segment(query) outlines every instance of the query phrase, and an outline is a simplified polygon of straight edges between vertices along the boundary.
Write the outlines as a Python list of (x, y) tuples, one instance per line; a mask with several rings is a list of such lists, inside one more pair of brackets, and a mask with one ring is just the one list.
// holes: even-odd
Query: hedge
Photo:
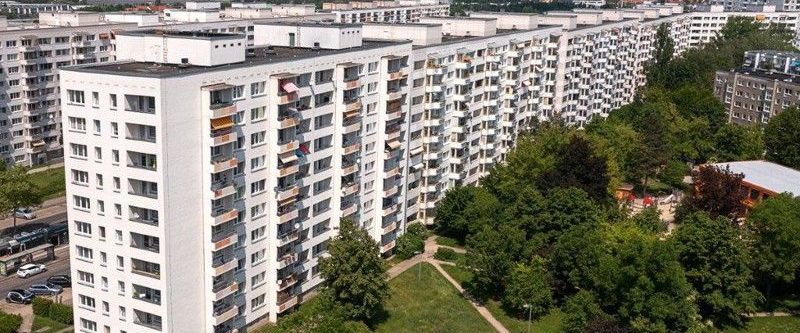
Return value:
[(22, 321), (22, 317), (20, 315), (16, 315), (0, 312), (0, 333), (16, 333), (21, 325)]
[(73, 325), (73, 311), (71, 307), (66, 305), (55, 303), (47, 298), (37, 297), (34, 298), (32, 303), (33, 311), (35, 315), (48, 318), (57, 322), (69, 325)]
[(46, 298), (39, 297), (35, 297), (32, 302), (33, 313), (38, 316), (42, 316), (47, 317), (49, 314), (49, 308), (54, 302)]
[(452, 249), (443, 247), (439, 247), (434, 255), (434, 258), (438, 260), (445, 261), (454, 261), (458, 258), (458, 254)]
[(72, 307), (62, 304), (55, 303), (50, 305), (49, 310), (48, 317), (53, 320), (67, 325), (73, 325), (73, 312)]

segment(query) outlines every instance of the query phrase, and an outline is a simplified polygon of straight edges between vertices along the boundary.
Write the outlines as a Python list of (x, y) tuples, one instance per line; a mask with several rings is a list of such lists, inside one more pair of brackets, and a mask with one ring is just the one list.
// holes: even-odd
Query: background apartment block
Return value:
[(114, 31), (133, 28), (133, 24), (111, 24), (101, 21), (99, 14), (79, 13), (40, 13), (39, 24), (11, 22), (0, 16), (0, 158), (10, 164), (34, 165), (62, 158), (58, 68), (71, 65), (114, 61)]
[(368, 22), (397, 23), (418, 22), (420, 18), (430, 16), (445, 16), (449, 15), (450, 6), (448, 0), (406, 0), (384, 1), (351, 1), (347, 3), (323, 3), (323, 11), (329, 12), (335, 16), (334, 21), (342, 23), (359, 23)]
[(745, 61), (742, 67), (727, 71), (720, 71), (716, 72), (714, 91), (716, 96), (725, 105), (730, 121), (741, 125), (766, 124), (772, 116), (778, 114), (786, 108), (800, 105), (800, 78), (798, 78), (797, 61), (800, 57), (798, 53), (771, 51), (750, 51), (745, 53)]

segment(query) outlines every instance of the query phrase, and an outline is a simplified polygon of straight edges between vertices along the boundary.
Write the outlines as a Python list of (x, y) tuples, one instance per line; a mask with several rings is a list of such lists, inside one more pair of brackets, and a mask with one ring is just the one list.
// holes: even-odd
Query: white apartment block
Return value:
[(397, 1), (351, 1), (348, 3), (323, 3), (323, 11), (333, 13), (335, 17), (334, 21), (342, 23), (362, 23), (366, 22), (395, 23), (418, 22), (420, 18), (431, 16), (448, 16), (450, 7), (449, 1), (443, 0), (399, 0)]
[(114, 31), (135, 28), (134, 24), (110, 24), (101, 21), (98, 14), (82, 13), (47, 13), (39, 13), (39, 23), (9, 21), (0, 16), (0, 158), (9, 164), (34, 165), (62, 158), (58, 69), (64, 66), (114, 61)]
[(316, 260), (326, 253), (326, 246), (342, 217), (350, 217), (380, 242), (382, 252), (390, 252), (404, 225), (408, 83), (411, 43), (362, 40), (360, 25), (259, 24), (254, 27), (257, 44), (269, 41), (272, 46), (246, 50), (246, 40), (240, 35), (158, 32), (150, 31), (119, 33), (118, 57), (135, 61), (93, 66), (81, 66), (62, 71), (65, 135), (70, 230), (76, 234), (71, 244), (76, 326), (87, 332), (230, 332), (262, 318), (273, 320), (321, 283)]
[(378, 242), (383, 255), (391, 255), (396, 241), (409, 221), (431, 221), (436, 203), (447, 189), (459, 184), (477, 184), (493, 165), (502, 162), (530, 121), (564, 115), (576, 124), (604, 114), (634, 94), (643, 77), (637, 76), (651, 53), (654, 31), (662, 22), (677, 26), (686, 15), (654, 15), (643, 10), (546, 14), (476, 13), (467, 18), (429, 17), (412, 24), (255, 23), (252, 48), (244, 35), (154, 30), (116, 33), (118, 62), (70, 67), (61, 71), (65, 156), (73, 276), (76, 326), (86, 332), (234, 332), (264, 318), (271, 321), (300, 302), (321, 283), (317, 265), (341, 218), (351, 218)]

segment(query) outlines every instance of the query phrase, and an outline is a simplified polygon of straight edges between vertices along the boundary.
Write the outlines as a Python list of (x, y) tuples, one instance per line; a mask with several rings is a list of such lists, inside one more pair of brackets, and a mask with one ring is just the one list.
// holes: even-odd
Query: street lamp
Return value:
[[(421, 270), (422, 262), (421, 262), (417, 264), (418, 268), (418, 281), (420, 281), (421, 277)], [(414, 254), (416, 256), (422, 253), (421, 251), (415, 251)]]
[(531, 329), (531, 321), (532, 305), (530, 304), (524, 304), (523, 307), (527, 309), (528, 309), (529, 313), (528, 318), (528, 328), (527, 332), (530, 333)]

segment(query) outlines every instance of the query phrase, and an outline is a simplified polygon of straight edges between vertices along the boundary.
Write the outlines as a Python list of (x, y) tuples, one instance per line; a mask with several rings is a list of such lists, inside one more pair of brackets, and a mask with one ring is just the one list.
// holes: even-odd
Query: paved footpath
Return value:
[[(417, 264), (424, 262), (432, 264), (437, 270), (443, 276), (462, 294), (488, 323), (499, 333), (509, 333), (509, 330), (504, 327), (500, 322), (493, 317), (489, 310), (469, 296), (459, 283), (452, 278), (441, 266), (441, 264), (449, 264), (432, 258), (439, 246), (435, 241), (436, 236), (432, 236), (425, 240), (424, 252), (410, 259), (401, 262), (392, 267), (388, 271), (389, 279), (392, 279)], [(463, 249), (453, 249), (457, 252), (463, 253)]]

